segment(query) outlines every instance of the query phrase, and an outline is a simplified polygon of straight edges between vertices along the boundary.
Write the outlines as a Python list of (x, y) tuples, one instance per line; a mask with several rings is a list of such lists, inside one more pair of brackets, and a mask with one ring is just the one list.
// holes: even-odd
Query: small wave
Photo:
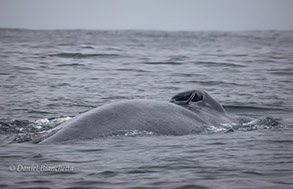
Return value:
[(14, 66), (15, 69), (21, 71), (25, 71), (30, 70), (28, 71), (33, 70), (37, 70), (35, 68), (24, 66)]
[(168, 61), (166, 62), (145, 62), (142, 64), (156, 65), (180, 65), (184, 63), (181, 62), (173, 62), (169, 61), (171, 62)]
[(202, 61), (198, 61), (193, 63), (203, 65), (210, 67), (213, 67), (211, 66), (216, 67), (246, 67), (245, 65), (232, 63), (224, 62), (218, 62)]
[(79, 59), (83, 58), (87, 58), (98, 57), (105, 58), (118, 57), (122, 55), (116, 54), (107, 54), (99, 53), (93, 54), (77, 53), (58, 53), (56, 54), (52, 54), (48, 56), (54, 57), (69, 58)]
[(275, 72), (270, 72), (270, 74), (284, 76), (292, 76), (292, 71), (273, 71)]
[(141, 69), (129, 69), (125, 68), (121, 68), (119, 69), (115, 69), (118, 71), (132, 72), (148, 72), (148, 71)]
[(81, 46), (81, 48), (86, 49), (96, 49), (92, 46), (88, 45), (84, 46)]
[(60, 64), (56, 66), (61, 67), (73, 67), (82, 66), (86, 66), (84, 64), (74, 63), (70, 64)]
[(116, 47), (109, 47), (104, 50), (117, 51), (124, 51), (120, 48)]
[(234, 110), (240, 110), (245, 111), (243, 110), (250, 111), (268, 111), (277, 110), (282, 111), (285, 109), (277, 108), (268, 107), (260, 106), (239, 106), (227, 105), (222, 106), (227, 110), (233, 111)]
[(293, 70), (292, 68), (284, 68), (280, 69), (278, 68), (276, 69), (270, 69), (268, 70), (270, 74), (277, 75), (286, 76), (290, 75), (291, 77)]
[(241, 84), (237, 83), (230, 82), (220, 81), (195, 81), (193, 80), (188, 82), (194, 83), (195, 82), (200, 84), (204, 86), (212, 86), (225, 85), (232, 86), (230, 85), (235, 86), (241, 86)]

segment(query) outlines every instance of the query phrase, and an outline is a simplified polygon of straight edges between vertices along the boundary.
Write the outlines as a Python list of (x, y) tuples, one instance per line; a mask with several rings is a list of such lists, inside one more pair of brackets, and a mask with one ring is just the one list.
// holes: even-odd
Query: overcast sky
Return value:
[(0, 0), (0, 28), (7, 28), (51, 29), (139, 29), (162, 30), (293, 30), (293, 0)]

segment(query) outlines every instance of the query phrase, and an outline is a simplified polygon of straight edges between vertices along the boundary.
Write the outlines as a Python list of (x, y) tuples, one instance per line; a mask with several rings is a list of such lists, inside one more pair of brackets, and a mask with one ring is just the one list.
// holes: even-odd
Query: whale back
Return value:
[(190, 134), (191, 131), (197, 127), (208, 124), (206, 122), (190, 111), (184, 108), (168, 102), (164, 102), (149, 100), (128, 100), (101, 106), (81, 114), (70, 120), (58, 126), (57, 131), (54, 135), (41, 142), (41, 144), (49, 144), (62, 142), (77, 139), (98, 138), (122, 131), (129, 131), (134, 130), (152, 132), (157, 134), (170, 135), (183, 135)]
[(54, 144), (77, 140), (103, 137), (111, 135), (121, 131), (130, 131), (134, 130), (151, 132), (156, 134), (169, 135), (184, 135), (192, 133), (193, 130), (212, 125), (216, 126), (225, 123), (237, 123), (237, 120), (226, 114), (224, 108), (206, 92), (202, 90), (194, 90), (192, 91), (187, 91), (174, 96), (171, 100), (171, 102), (166, 102), (150, 100), (128, 100), (104, 105), (81, 114), (62, 124), (56, 127), (56, 133), (42, 141), (40, 144)]

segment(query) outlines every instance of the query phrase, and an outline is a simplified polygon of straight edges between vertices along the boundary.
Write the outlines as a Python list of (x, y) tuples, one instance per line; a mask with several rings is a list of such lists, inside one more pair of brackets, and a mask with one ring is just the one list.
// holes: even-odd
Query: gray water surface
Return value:
[[(131, 188), (288, 188), (292, 188), (293, 162), (293, 120), (292, 116), (293, 110), (293, 32), (266, 31), (244, 32), (174, 32), (152, 31), (88, 31), (84, 30), (48, 31), (0, 29), (0, 162), (0, 188), (7, 188)], [(207, 127), (206, 129), (187, 136), (159, 136), (155, 134), (132, 131), (107, 138), (88, 140), (64, 145), (40, 145), (36, 144), (59, 124), (83, 112), (104, 104), (129, 99), (150, 99), (167, 101), (177, 93), (194, 89), (204, 89), (224, 106), (230, 115), (250, 117), (253, 121), (247, 124), (235, 126), (228, 125)], [(43, 165), (48, 170), (40, 170)]]

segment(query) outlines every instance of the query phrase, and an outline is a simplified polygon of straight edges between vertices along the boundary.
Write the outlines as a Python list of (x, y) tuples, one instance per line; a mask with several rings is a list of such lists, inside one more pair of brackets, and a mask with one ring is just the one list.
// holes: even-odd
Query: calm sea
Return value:
[[(293, 183), (293, 31), (217, 32), (174, 32), (152, 31), (103, 31), (67, 30), (46, 31), (7, 29), (0, 29), (0, 188), (164, 188), (168, 189), (191, 188), (208, 188), (219, 189), (236, 188), (247, 188), (292, 189)], [(231, 115), (250, 117), (253, 121), (240, 126), (210, 127), (195, 134), (184, 136), (163, 136), (134, 132), (101, 139), (89, 140), (63, 145), (41, 145), (37, 144), (57, 125), (81, 113), (101, 105), (127, 99), (150, 99), (167, 101), (177, 93), (193, 89), (203, 89), (220, 102)]]

